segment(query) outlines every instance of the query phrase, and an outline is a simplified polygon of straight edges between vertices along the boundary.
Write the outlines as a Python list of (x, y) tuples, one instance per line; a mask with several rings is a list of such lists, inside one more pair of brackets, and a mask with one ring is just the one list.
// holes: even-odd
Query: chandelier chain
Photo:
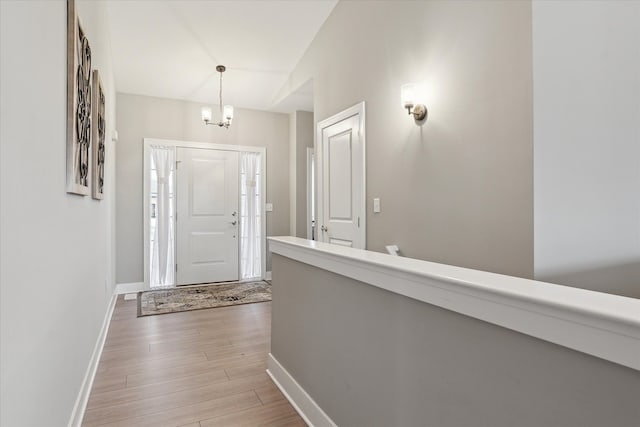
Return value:
[(222, 72), (220, 72), (219, 91), (219, 102), (220, 114), (221, 120), (223, 120), (222, 116), (223, 116), (222, 94)]

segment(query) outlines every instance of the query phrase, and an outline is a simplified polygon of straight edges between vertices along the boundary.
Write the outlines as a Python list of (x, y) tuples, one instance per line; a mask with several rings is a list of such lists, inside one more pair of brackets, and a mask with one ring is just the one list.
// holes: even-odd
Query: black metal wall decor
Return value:
[(89, 150), (91, 142), (91, 104), (92, 100), (91, 73), (91, 48), (78, 19), (75, 7), (75, 0), (68, 0), (67, 53), (67, 193), (89, 195)]
[(100, 76), (98, 70), (93, 70), (93, 78), (92, 125), (93, 125), (92, 138), (92, 198), (102, 200), (104, 196), (104, 183), (105, 153), (105, 134), (106, 130), (105, 123), (105, 96)]

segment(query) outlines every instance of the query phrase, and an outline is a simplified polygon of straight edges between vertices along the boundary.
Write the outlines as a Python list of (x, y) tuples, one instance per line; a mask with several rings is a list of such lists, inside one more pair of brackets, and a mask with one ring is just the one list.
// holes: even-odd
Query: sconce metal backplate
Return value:
[(418, 104), (413, 107), (412, 113), (416, 121), (423, 121), (426, 119), (427, 115), (427, 109), (425, 105), (421, 104)]

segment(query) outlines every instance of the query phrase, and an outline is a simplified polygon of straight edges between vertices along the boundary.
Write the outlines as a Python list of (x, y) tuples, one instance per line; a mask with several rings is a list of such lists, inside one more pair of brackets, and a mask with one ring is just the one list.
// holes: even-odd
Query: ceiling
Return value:
[(275, 106), (274, 98), (336, 4), (338, 0), (272, 1), (205, 1), (134, 0), (130, 1), (109, 1), (108, 8), (115, 78), (118, 92), (218, 104), (219, 75), (215, 70), (216, 65), (223, 64), (228, 68), (223, 77), (223, 103), (242, 108), (287, 112), (297, 109), (311, 111), (313, 103), (313, 94), (309, 83)]

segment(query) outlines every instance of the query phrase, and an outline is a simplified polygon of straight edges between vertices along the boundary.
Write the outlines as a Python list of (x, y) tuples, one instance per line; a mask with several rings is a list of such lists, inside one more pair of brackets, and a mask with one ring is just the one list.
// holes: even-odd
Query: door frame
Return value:
[[(144, 290), (150, 290), (150, 241), (149, 206), (148, 202), (150, 195), (150, 155), (152, 146), (158, 146), (173, 147), (175, 161), (177, 148), (192, 148), (224, 151), (247, 152), (260, 153), (262, 163), (261, 198), (261, 269), (262, 274), (261, 279), (265, 280), (266, 274), (266, 176), (266, 168), (267, 160), (265, 147), (221, 144), (202, 142), (187, 141), (151, 138), (143, 138), (143, 225), (144, 263), (143, 267), (144, 273)], [(238, 249), (238, 277), (240, 277), (240, 243)], [(174, 252), (177, 257), (177, 239), (174, 239)], [(174, 189), (177, 189), (175, 172), (173, 178)], [(174, 231), (177, 232), (177, 224), (174, 216)], [(237, 178), (240, 192), (240, 172)], [(174, 213), (176, 208), (176, 200), (174, 196)]]
[[(363, 246), (362, 250), (366, 248), (366, 202), (367, 198), (366, 193), (366, 154), (365, 109), (365, 102), (363, 101), (336, 114), (317, 123), (316, 143), (315, 146), (316, 174), (315, 178), (317, 187), (316, 200), (316, 234), (318, 235), (318, 227), (324, 208), (324, 193), (323, 148), (322, 135), (324, 129), (344, 120), (357, 115), (360, 117), (358, 131), (362, 146), (362, 153), (360, 161), (362, 162), (362, 174), (361, 178), (362, 192), (362, 199), (360, 202), (361, 221), (358, 230), (358, 234)], [(321, 241), (321, 239), (315, 239)]]
[(315, 189), (314, 180), (316, 179), (315, 162), (315, 153), (313, 148), (307, 146), (306, 153), (306, 158), (307, 166), (306, 170), (307, 174), (306, 190), (307, 198), (307, 240), (318, 240), (311, 237), (315, 237), (313, 231), (317, 232), (317, 226), (315, 230), (311, 230), (314, 224), (312, 223), (313, 219), (317, 219), (316, 213), (314, 212), (315, 204)]

